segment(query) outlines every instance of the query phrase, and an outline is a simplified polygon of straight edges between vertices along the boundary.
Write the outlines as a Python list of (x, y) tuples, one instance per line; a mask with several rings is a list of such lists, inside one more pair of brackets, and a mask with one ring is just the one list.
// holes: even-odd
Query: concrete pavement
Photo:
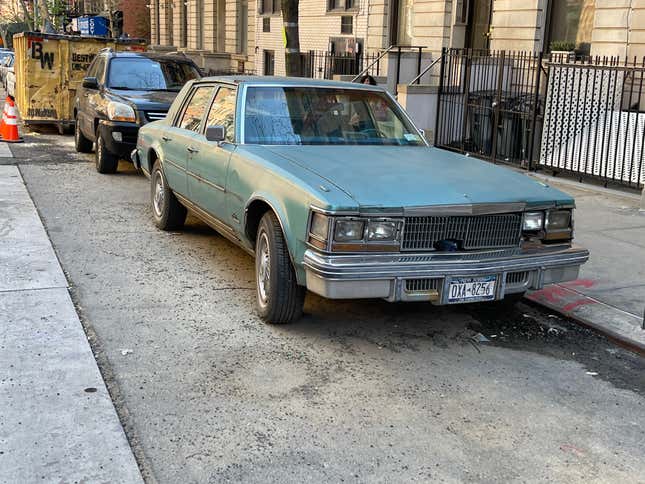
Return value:
[[(0, 165), (0, 369), (0, 483), (59, 482), (104, 482), (137, 483), (142, 481), (138, 468), (68, 292), (66, 279), (17, 167)], [(0, 158), (7, 158), (10, 154), (0, 145)]]
[(639, 210), (641, 197), (637, 194), (603, 188), (570, 180), (539, 175), (532, 175), (574, 196), (577, 206), (575, 217), (575, 241), (589, 249), (591, 254), (589, 262), (583, 266), (579, 279), (573, 282), (553, 285), (528, 295), (529, 299), (604, 333), (641, 353), (645, 353), (645, 330), (642, 325), (645, 312), (645, 214)]

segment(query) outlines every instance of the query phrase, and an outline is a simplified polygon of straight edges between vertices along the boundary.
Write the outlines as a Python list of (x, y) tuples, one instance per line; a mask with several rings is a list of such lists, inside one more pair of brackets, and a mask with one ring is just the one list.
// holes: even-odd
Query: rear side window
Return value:
[(195, 89), (190, 100), (180, 117), (178, 127), (197, 132), (201, 131), (202, 125), (202, 120), (214, 90), (214, 86), (202, 86)]

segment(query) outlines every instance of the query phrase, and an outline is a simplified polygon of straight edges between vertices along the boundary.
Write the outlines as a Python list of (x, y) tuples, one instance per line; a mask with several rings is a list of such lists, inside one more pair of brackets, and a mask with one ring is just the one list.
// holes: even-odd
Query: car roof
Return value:
[(243, 84), (248, 86), (259, 85), (265, 86), (270, 85), (289, 87), (311, 87), (334, 88), (342, 89), (347, 88), (383, 91), (382, 87), (342, 81), (293, 77), (267, 76), (228, 75), (226, 76), (215, 76), (202, 78), (197, 82), (218, 82), (232, 84)]
[(193, 64), (194, 62), (189, 58), (181, 54), (165, 53), (143, 52), (122, 51), (107, 50), (103, 51), (112, 58), (147, 58), (153, 60), (170, 60), (178, 62), (185, 62)]

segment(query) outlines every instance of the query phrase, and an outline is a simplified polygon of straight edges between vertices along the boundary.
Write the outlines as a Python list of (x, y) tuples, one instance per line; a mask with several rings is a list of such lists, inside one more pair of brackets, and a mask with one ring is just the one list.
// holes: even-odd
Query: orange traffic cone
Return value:
[(9, 96), (5, 102), (3, 110), (2, 118), (0, 122), (0, 140), (4, 139), (4, 135), (6, 128), (6, 119), (9, 100)]
[(5, 128), (3, 133), (3, 137), (1, 141), (12, 143), (18, 143), (23, 142), (23, 139), (20, 137), (18, 129), (18, 110), (14, 103), (13, 98), (9, 97), (9, 104), (6, 110)]

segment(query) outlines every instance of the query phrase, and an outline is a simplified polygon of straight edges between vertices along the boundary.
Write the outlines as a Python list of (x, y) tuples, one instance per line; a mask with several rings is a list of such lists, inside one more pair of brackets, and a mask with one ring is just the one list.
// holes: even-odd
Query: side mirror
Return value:
[(82, 84), (83, 88), (96, 90), (99, 88), (98, 79), (95, 77), (85, 77), (83, 80)]
[(207, 140), (211, 142), (215, 142), (219, 143), (225, 140), (226, 130), (225, 126), (218, 125), (213, 126), (208, 126), (206, 130), (205, 136)]

